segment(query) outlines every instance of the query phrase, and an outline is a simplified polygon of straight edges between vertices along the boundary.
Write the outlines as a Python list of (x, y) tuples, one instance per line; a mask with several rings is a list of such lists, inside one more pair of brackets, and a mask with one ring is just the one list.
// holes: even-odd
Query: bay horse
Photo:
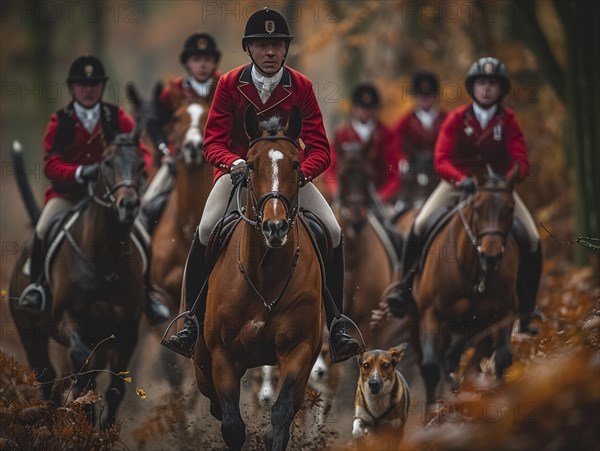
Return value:
[(435, 393), (443, 367), (449, 386), (457, 387), (457, 381), (455, 377), (461, 355), (467, 346), (475, 346), (475, 352), (467, 367), (467, 371), (476, 369), (482, 358), (494, 355), (496, 377), (500, 378), (511, 363), (510, 336), (517, 309), (516, 281), (519, 261), (517, 244), (510, 234), (513, 222), (514, 203), (513, 188), (518, 172), (518, 168), (507, 179), (492, 173), (488, 166), (487, 177), (477, 176), (475, 193), (459, 203), (448, 221), (431, 240), (422, 269), (416, 276), (413, 285), (413, 293), (419, 320), (414, 322), (414, 344), (420, 358), (421, 373), (426, 387), (426, 401), (430, 415), (435, 402)]
[(203, 335), (199, 338), (194, 357), (196, 381), (199, 389), (210, 400), (212, 416), (222, 421), (221, 433), (229, 449), (241, 449), (246, 439), (245, 425), (240, 413), (240, 379), (249, 368), (277, 364), (279, 368), (278, 397), (271, 410), (271, 424), (263, 438), (268, 449), (284, 450), (289, 440), (291, 423), (302, 404), (310, 371), (319, 353), (323, 339), (324, 313), (322, 301), (322, 279), (318, 256), (313, 246), (309, 232), (298, 218), (300, 155), (296, 144), (302, 128), (302, 116), (297, 106), (292, 110), (287, 127), (283, 128), (277, 116), (259, 124), (256, 113), (251, 106), (246, 110), (245, 125), (250, 142), (247, 158), (248, 169), (246, 197), (247, 209), (241, 210), (243, 221), (238, 223), (227, 244), (218, 257), (209, 279)]
[(393, 344), (381, 342), (389, 335), (382, 332), (382, 328), (396, 328), (399, 320), (394, 318), (387, 324), (375, 330), (370, 327), (372, 311), (378, 308), (391, 286), (398, 278), (399, 264), (395, 248), (383, 226), (374, 213), (374, 203), (379, 200), (372, 197), (377, 196), (374, 187), (365, 146), (365, 149), (338, 153), (338, 197), (333, 206), (333, 210), (342, 229), (345, 241), (345, 305), (349, 316), (355, 321), (365, 340), (366, 349), (391, 347)]
[(168, 305), (172, 312), (176, 312), (179, 308), (184, 267), (190, 244), (193, 238), (195, 228), (199, 223), (209, 194), (212, 188), (213, 167), (205, 161), (202, 154), (204, 128), (210, 105), (207, 101), (196, 99), (181, 99), (179, 106), (175, 111), (170, 126), (169, 141), (175, 146), (175, 183), (164, 210), (152, 236), (152, 279), (162, 288), (167, 299)]
[[(142, 259), (130, 235), (140, 204), (140, 189), (144, 180), (144, 160), (138, 145), (138, 134), (119, 134), (103, 153), (97, 183), (89, 185), (90, 197), (84, 200), (57, 225), (57, 233), (63, 236), (63, 240), (53, 241), (46, 258), (45, 269), (49, 288), (50, 300), (40, 318), (18, 308), (18, 296), (31, 281), (22, 269), (28, 253), (25, 249), (13, 270), (10, 286), (11, 299), (10, 308), (30, 365), (44, 385), (44, 395), (50, 398), (53, 379), (57, 376), (49, 358), (48, 344), (50, 337), (71, 348), (69, 354), (74, 373), (108, 369), (112, 372), (109, 387), (105, 394), (107, 413), (101, 423), (103, 427), (115, 424), (117, 409), (124, 396), (125, 381), (122, 376), (127, 370), (138, 339), (138, 325), (145, 300)], [(76, 376), (73, 391), (75, 398), (84, 388), (95, 388), (95, 374)], [(95, 418), (92, 405), (89, 419)]]
[[(152, 279), (156, 286), (160, 287), (171, 312), (178, 312), (180, 302), (184, 268), (190, 244), (193, 238), (195, 228), (199, 223), (209, 194), (212, 188), (213, 167), (204, 160), (202, 152), (204, 141), (204, 128), (210, 106), (209, 101), (198, 99), (184, 99), (175, 88), (171, 93), (171, 102), (178, 105), (168, 126), (169, 132), (169, 141), (174, 146), (175, 172), (174, 186), (151, 239), (152, 253)], [(180, 360), (176, 354), (161, 347), (161, 363), (164, 374), (171, 386), (179, 388), (183, 380), (183, 374), (177, 362)], [(160, 94), (163, 89), (155, 89), (155, 94)], [(159, 101), (155, 95), (154, 103)]]

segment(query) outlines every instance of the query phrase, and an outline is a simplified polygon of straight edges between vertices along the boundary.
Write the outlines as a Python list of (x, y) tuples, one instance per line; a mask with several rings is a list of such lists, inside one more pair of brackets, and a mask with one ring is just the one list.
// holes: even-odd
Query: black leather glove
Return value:
[(466, 177), (456, 184), (456, 187), (460, 189), (469, 194), (472, 194), (476, 191), (474, 179), (471, 177)]
[(298, 182), (299, 187), (303, 187), (306, 183), (306, 179), (302, 171), (303, 170), (299, 170), (298, 172), (299, 177)]
[(99, 166), (96, 164), (91, 164), (87, 165), (83, 165), (80, 172), (79, 177), (83, 182), (87, 182), (96, 180), (99, 174)]
[(247, 166), (246, 162), (239, 162), (231, 166), (230, 171), (231, 181), (234, 186), (236, 186), (242, 182), (242, 186), (245, 186), (246, 177), (247, 173)]

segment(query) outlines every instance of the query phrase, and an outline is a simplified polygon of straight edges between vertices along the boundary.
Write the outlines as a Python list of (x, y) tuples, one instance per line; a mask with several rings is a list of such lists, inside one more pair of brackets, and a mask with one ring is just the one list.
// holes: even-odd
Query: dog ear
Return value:
[(398, 364), (404, 354), (407, 347), (407, 343), (403, 343), (398, 346), (393, 348), (391, 348), (387, 351), (392, 355), (394, 362), (394, 366)]

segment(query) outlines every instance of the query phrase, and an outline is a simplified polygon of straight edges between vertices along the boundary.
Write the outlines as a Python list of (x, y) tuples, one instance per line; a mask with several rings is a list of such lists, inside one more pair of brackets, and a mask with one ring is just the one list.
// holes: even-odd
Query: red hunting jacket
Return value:
[(491, 119), (486, 128), (482, 130), (473, 112), (472, 104), (468, 104), (451, 111), (442, 125), (435, 147), (434, 158), (436, 170), (441, 177), (451, 183), (459, 182), (465, 177), (473, 175), (475, 169), (485, 171), (486, 164), (490, 164), (494, 172), (505, 176), (518, 162), (519, 166), (519, 181), (525, 180), (529, 173), (529, 164), (523, 134), (513, 112), (509, 109), (499, 105), (496, 115)]
[[(171, 111), (177, 109), (179, 105), (174, 103), (174, 98), (191, 99), (195, 99), (202, 98), (192, 87), (187, 77), (182, 76), (171, 80), (169, 82), (163, 89), (159, 97), (159, 101), (167, 108)], [(218, 71), (215, 71), (213, 78), (213, 92), (214, 94), (214, 89), (221, 75)], [(179, 92), (174, 95), (175, 90)], [(211, 95), (207, 97), (210, 99)]]
[[(120, 107), (102, 102), (101, 107), (101, 114), (95, 129), (89, 134), (75, 113), (72, 102), (64, 109), (53, 113), (47, 126), (44, 137), (44, 149), (45, 153), (44, 174), (53, 183), (47, 190), (45, 196), (45, 203), (55, 197), (78, 200), (87, 194), (87, 185), (75, 182), (75, 172), (80, 165), (92, 164), (100, 161), (106, 145), (119, 133), (128, 133), (134, 129), (134, 121), (130, 115)], [(152, 159), (147, 149), (140, 143), (147, 169), (151, 167)], [(59, 114), (66, 120), (63, 128), (59, 127)]]
[(448, 114), (441, 110), (433, 123), (431, 129), (425, 129), (413, 110), (401, 118), (395, 128), (393, 133), (395, 142), (394, 146), (402, 153), (402, 159), (406, 159), (410, 162), (419, 154), (428, 154), (433, 156), (434, 149), (437, 137), (442, 124)]
[(219, 80), (207, 120), (205, 131), (205, 144), (203, 153), (208, 162), (215, 167), (215, 180), (228, 172), (232, 163), (240, 158), (246, 159), (249, 142), (244, 129), (244, 116), (247, 105), (253, 105), (257, 111), (260, 122), (274, 115), (280, 116), (283, 123), (287, 123), (292, 107), (297, 105), (302, 113), (303, 125), (301, 136), (305, 148), (301, 155), (301, 169), (307, 182), (321, 174), (330, 164), (329, 146), (323, 123), (322, 115), (313, 90), (311, 81), (300, 73), (286, 66), (280, 82), (264, 105), (251, 78), (251, 63), (234, 69), (223, 75)]
[[(383, 123), (378, 123), (373, 133), (370, 146), (367, 153), (372, 171), (374, 184), (381, 199), (386, 202), (392, 202), (400, 187), (400, 178), (398, 172), (399, 153), (393, 145), (391, 132)], [(331, 150), (331, 166), (326, 170), (325, 185), (332, 195), (336, 194), (338, 189), (337, 172), (337, 165), (338, 155), (344, 152), (344, 147), (355, 145), (361, 146), (365, 145), (350, 123), (347, 123), (336, 130)]]

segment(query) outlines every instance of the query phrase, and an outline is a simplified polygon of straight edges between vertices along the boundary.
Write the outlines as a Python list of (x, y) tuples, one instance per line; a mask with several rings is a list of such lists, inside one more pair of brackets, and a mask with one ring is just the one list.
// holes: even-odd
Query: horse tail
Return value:
[(13, 140), (12, 157), (15, 167), (15, 174), (19, 190), (30, 219), (33, 225), (37, 224), (40, 214), (40, 209), (36, 201), (34, 196), (26, 174), (21, 143), (17, 140)]

